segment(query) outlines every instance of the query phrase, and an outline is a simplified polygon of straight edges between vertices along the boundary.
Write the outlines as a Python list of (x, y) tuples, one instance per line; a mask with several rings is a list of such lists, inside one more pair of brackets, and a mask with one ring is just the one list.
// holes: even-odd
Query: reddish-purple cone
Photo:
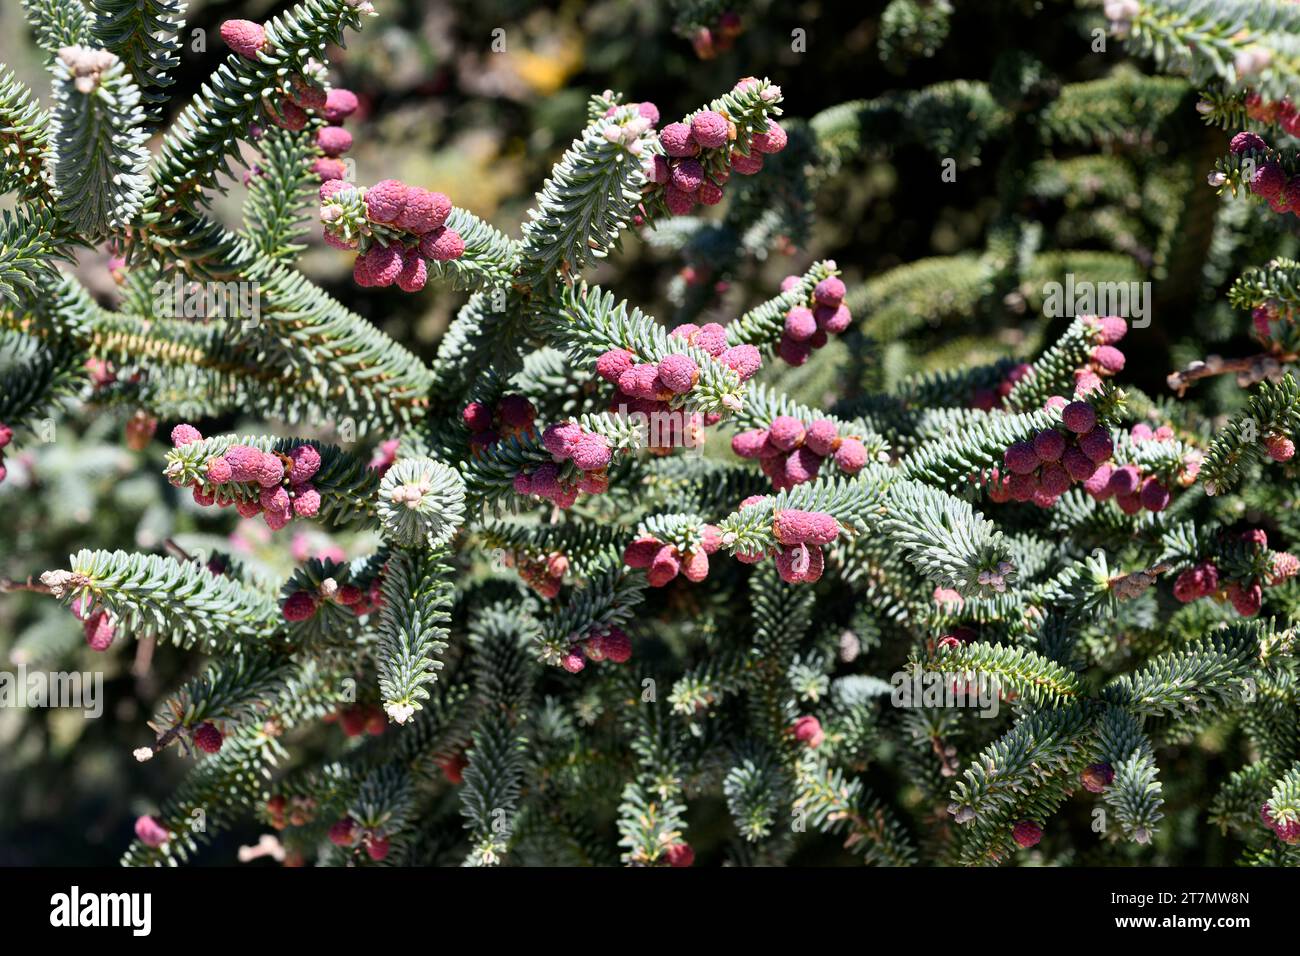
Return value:
[(407, 192), (405, 202), (395, 224), (399, 228), (418, 235), (427, 234), (444, 225), (452, 210), (452, 203), (445, 194), (411, 186)]
[(800, 742), (805, 744), (815, 750), (823, 742), (825, 735), (820, 723), (816, 717), (811, 715), (803, 715), (796, 719), (791, 728), (792, 735)]
[(1033, 847), (1040, 842), (1043, 832), (1041, 826), (1031, 821), (1021, 821), (1015, 824), (1012, 833), (1013, 838), (1018, 845), (1023, 848)]
[(693, 117), (690, 128), (693, 139), (702, 147), (711, 149), (721, 147), (727, 143), (729, 136), (729, 124), (725, 117), (715, 111), (704, 111)]
[(784, 545), (813, 544), (820, 545), (832, 543), (838, 536), (840, 529), (838, 521), (831, 514), (791, 509), (776, 512), (773, 521), (773, 533), (777, 540)]
[(679, 842), (669, 845), (664, 852), (664, 857), (669, 866), (677, 868), (690, 867), (694, 862), (695, 856), (693, 848), (685, 842)]
[(365, 201), (368, 218), (374, 222), (389, 224), (396, 223), (404, 208), (409, 190), (407, 185), (397, 180), (383, 180), (366, 190)]
[(609, 382), (617, 384), (621, 375), (635, 364), (635, 354), (625, 349), (613, 349), (605, 352), (597, 359), (596, 373)]
[(282, 612), (285, 619), (291, 622), (299, 622), (309, 619), (314, 615), (316, 608), (316, 601), (312, 594), (306, 591), (296, 591), (287, 598), (283, 606)]
[(512, 428), (525, 428), (531, 425), (535, 418), (536, 412), (531, 402), (524, 395), (504, 395), (497, 405), (497, 412), (502, 424)]
[(425, 258), (440, 262), (453, 260), (459, 258), (465, 252), (465, 244), (461, 236), (455, 231), (444, 226), (436, 229), (420, 238), (419, 251)]
[(290, 496), (294, 515), (301, 518), (313, 518), (319, 513), (321, 502), (321, 497), (318, 491), (312, 486), (308, 484), (294, 486)]
[(255, 59), (265, 43), (266, 37), (264, 28), (256, 22), (240, 19), (232, 19), (222, 23), (219, 29), (222, 39), (233, 52), (248, 59)]
[[(813, 312), (819, 331), (828, 334), (840, 334), (848, 328), (852, 321), (852, 313), (844, 303), (835, 306), (818, 305)], [(814, 345), (818, 344), (814, 336)]]
[(296, 446), (287, 453), (292, 462), (289, 477), (290, 483), (295, 485), (304, 483), (312, 478), (320, 468), (321, 462), (321, 457), (318, 450), (310, 444), (302, 444)]
[(719, 362), (737, 372), (741, 380), (745, 381), (752, 377), (761, 367), (762, 361), (761, 354), (756, 346), (747, 343), (730, 347), (717, 356)]
[(232, 478), (232, 470), (230, 464), (224, 458), (216, 457), (208, 461), (206, 468), (206, 477), (208, 482), (216, 484), (223, 484), (229, 482)]
[(169, 832), (154, 818), (150, 816), (141, 816), (136, 821), (134, 829), (136, 837), (142, 842), (148, 846), (156, 848), (161, 846), (167, 842), (170, 836)]
[(1071, 478), (1077, 481), (1087, 481), (1096, 471), (1097, 465), (1091, 458), (1077, 447), (1067, 448), (1062, 457), (1061, 463)]
[(868, 455), (866, 448), (860, 440), (856, 438), (849, 437), (842, 440), (834, 455), (834, 459), (838, 467), (847, 474), (855, 474), (867, 465)]
[(691, 158), (684, 158), (673, 164), (671, 172), (671, 185), (682, 192), (689, 194), (696, 193), (704, 181), (704, 169), (698, 160)]
[(790, 339), (797, 342), (804, 342), (811, 338), (817, 330), (818, 326), (812, 311), (804, 306), (797, 306), (787, 312), (784, 325), (785, 335)]
[(397, 285), (403, 292), (414, 293), (423, 289), (427, 281), (427, 265), (417, 249), (413, 247), (405, 250), (402, 255), (402, 266), (396, 280)]
[(349, 817), (344, 817), (332, 824), (327, 834), (330, 842), (339, 847), (347, 847), (352, 845), (355, 839), (356, 823)]
[(671, 184), (664, 189), (664, 201), (670, 212), (674, 215), (685, 215), (690, 213), (696, 203), (694, 192), (684, 191)]
[(397, 281), (403, 270), (405, 261), (402, 248), (398, 245), (384, 246), (376, 243), (362, 256), (358, 258), (358, 262), (365, 261), (364, 269), (370, 284), (377, 287), (391, 286)]
[(209, 754), (215, 754), (221, 749), (223, 741), (223, 734), (211, 722), (205, 722), (195, 729), (192, 735), (193, 741), (198, 748)]
[(574, 443), (572, 447), (572, 459), (579, 469), (586, 471), (597, 471), (603, 469), (609, 464), (612, 454), (606, 438), (598, 433), (583, 433)]
[(1113, 443), (1108, 430), (1101, 426), (1097, 426), (1091, 431), (1079, 438), (1077, 443), (1078, 447), (1089, 459), (1098, 464), (1108, 461), (1113, 455)]
[(828, 419), (817, 419), (808, 425), (805, 433), (804, 447), (822, 457), (827, 457), (833, 454), (839, 437), (836, 424)]
[(784, 149), (788, 141), (787, 135), (783, 128), (775, 121), (769, 120), (767, 132), (756, 133), (751, 140), (751, 147), (760, 153), (770, 154), (779, 152)]
[(820, 305), (838, 307), (846, 294), (846, 286), (838, 277), (832, 276), (820, 281), (814, 289), (814, 300)]
[(1066, 448), (1066, 439), (1059, 431), (1053, 428), (1041, 430), (1033, 439), (1033, 448), (1038, 458), (1043, 462), (1052, 462), (1059, 461)]
[(1015, 442), (1004, 451), (1004, 462), (1009, 470), (1014, 474), (1025, 475), (1032, 473), (1040, 464), (1038, 456), (1033, 445), (1027, 442)]
[(1112, 782), (1115, 776), (1114, 771), (1110, 764), (1102, 762), (1089, 765), (1080, 775), (1081, 784), (1091, 793), (1102, 793)]
[(747, 156), (733, 151), (731, 155), (731, 169), (739, 175), (753, 175), (759, 172), (763, 166), (763, 156), (756, 151)]
[(684, 123), (672, 123), (664, 127), (659, 134), (660, 142), (666, 154), (671, 157), (690, 157), (699, 152), (699, 146), (692, 137), (692, 129)]
[(658, 380), (673, 393), (682, 394), (690, 391), (699, 379), (699, 369), (694, 360), (684, 353), (670, 353), (658, 363)]
[(1155, 477), (1148, 477), (1142, 485), (1139, 495), (1142, 506), (1150, 511), (1156, 512), (1163, 511), (1168, 505), (1170, 501), (1170, 492)]
[(191, 425), (187, 424), (179, 424), (172, 429), (170, 436), (173, 446), (178, 448), (189, 443), (202, 440), (202, 437), (199, 431)]
[(351, 149), (353, 142), (351, 133), (339, 126), (327, 126), (318, 130), (316, 137), (317, 146), (328, 156), (337, 157)]
[(803, 424), (800, 420), (791, 416), (782, 415), (774, 418), (769, 429), (769, 438), (774, 447), (783, 451), (788, 451), (798, 446), (804, 440), (805, 430)]
[(352, 91), (346, 89), (336, 88), (327, 93), (324, 109), (325, 118), (331, 123), (340, 123), (358, 109), (358, 99)]
[(1079, 401), (1075, 401), (1066, 405), (1062, 412), (1062, 421), (1069, 430), (1077, 434), (1084, 434), (1090, 432), (1097, 425), (1096, 412), (1090, 403)]

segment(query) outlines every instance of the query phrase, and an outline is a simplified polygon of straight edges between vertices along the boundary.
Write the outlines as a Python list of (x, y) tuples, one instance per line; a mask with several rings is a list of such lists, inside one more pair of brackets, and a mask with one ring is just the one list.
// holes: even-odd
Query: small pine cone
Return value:
[(345, 180), (347, 173), (347, 166), (343, 161), (337, 158), (328, 156), (315, 159), (309, 168), (322, 182)]
[(752, 459), (760, 457), (768, 445), (769, 433), (767, 429), (755, 429), (735, 434), (732, 439), (731, 444), (733, 452), (741, 458)]
[(1094, 463), (1100, 464), (1109, 460), (1113, 454), (1113, 442), (1107, 429), (1102, 426), (1098, 426), (1078, 439), (1078, 448)]
[(227, 450), (223, 457), (230, 467), (231, 471), (231, 480), (238, 482), (252, 482), (257, 481), (263, 467), (263, 453), (258, 449), (244, 445), (234, 445)]
[(318, 491), (309, 484), (293, 485), (291, 500), (294, 515), (301, 518), (311, 518), (318, 515), (321, 503), (321, 497)]
[(394, 224), (402, 214), (410, 188), (399, 180), (383, 180), (366, 190), (365, 201), (367, 216), (371, 221), (386, 224)]
[(866, 448), (859, 439), (850, 437), (842, 439), (834, 454), (834, 459), (837, 466), (847, 474), (852, 475), (858, 472), (867, 464), (868, 456)]
[(669, 866), (679, 868), (692, 866), (695, 858), (694, 849), (688, 844), (680, 841), (667, 846), (664, 851), (664, 857)]
[(1262, 602), (1262, 589), (1260, 584), (1254, 583), (1244, 586), (1237, 582), (1233, 582), (1228, 585), (1227, 592), (1228, 598), (1239, 615), (1246, 617), (1253, 617), (1259, 613)]
[(106, 651), (111, 645), (115, 636), (115, 628), (107, 611), (99, 610), (83, 621), (83, 631), (87, 645), (92, 650), (99, 652)]
[(699, 368), (693, 359), (683, 353), (670, 353), (658, 363), (658, 379), (667, 389), (675, 394), (684, 394), (694, 388), (699, 379)]
[(728, 350), (726, 330), (723, 326), (717, 323), (707, 323), (691, 336), (691, 343), (715, 358), (720, 358)]
[(718, 204), (722, 201), (724, 194), (721, 186), (707, 180), (704, 180), (695, 193), (695, 198), (700, 204), (708, 206), (713, 206)]
[(418, 235), (423, 235), (443, 227), (452, 210), (452, 203), (445, 194), (411, 186), (406, 195), (405, 203), (395, 224), (399, 228)]
[(1238, 154), (1253, 150), (1262, 151), (1267, 149), (1267, 143), (1258, 135), (1249, 131), (1244, 131), (1237, 134), (1231, 139), (1229, 148), (1232, 153)]
[(663, 587), (673, 580), (678, 574), (681, 568), (681, 563), (676, 550), (673, 546), (665, 544), (661, 546), (654, 556), (647, 572), (647, 581), (651, 587)]
[(1249, 188), (1253, 193), (1270, 202), (1278, 199), (1287, 183), (1287, 176), (1280, 164), (1271, 161), (1259, 164), (1249, 184)]
[(195, 745), (206, 753), (215, 754), (222, 748), (224, 736), (211, 722), (205, 722), (193, 731), (192, 738)]
[[(263, 489), (278, 487), (284, 478), (284, 467), (282, 461), (277, 455), (270, 453), (262, 453), (254, 475), (254, 479)], [(264, 501), (262, 506), (266, 506)]]
[(268, 111), (272, 122), (276, 125), (289, 131), (298, 132), (306, 128), (309, 121), (309, 115), (304, 110), (290, 99), (286, 97), (281, 99), (274, 109)]
[(804, 342), (811, 338), (817, 330), (817, 323), (811, 310), (804, 306), (795, 306), (787, 312), (784, 324), (784, 335), (793, 341)]
[(747, 156), (733, 151), (731, 155), (731, 169), (739, 175), (753, 175), (759, 172), (763, 166), (763, 155), (755, 151)]
[(266, 37), (264, 28), (256, 22), (240, 19), (232, 19), (222, 23), (218, 31), (226, 45), (235, 53), (247, 59), (256, 59), (258, 53), (265, 45)]
[(1083, 770), (1080, 777), (1082, 785), (1091, 793), (1102, 793), (1112, 782), (1115, 776), (1114, 771), (1110, 764), (1104, 762), (1092, 764)]
[[(819, 305), (812, 311), (819, 331), (828, 334), (840, 334), (848, 328), (852, 321), (852, 315), (847, 305), (841, 303), (835, 306), (825, 305)], [(820, 347), (816, 341), (814, 342), (815, 347)]]
[(206, 463), (206, 480), (215, 484), (223, 484), (232, 480), (232, 468), (224, 457), (214, 457)]
[(417, 249), (413, 247), (406, 250), (402, 256), (402, 267), (395, 282), (402, 291), (409, 293), (414, 293), (423, 289), (427, 281), (427, 265)]
[(1105, 374), (1112, 375), (1122, 371), (1125, 366), (1125, 356), (1119, 349), (1109, 345), (1102, 345), (1094, 348), (1090, 355), (1092, 361), (1099, 370)]
[(704, 168), (698, 160), (691, 158), (683, 158), (672, 165), (670, 177), (671, 186), (685, 193), (692, 194), (696, 193), (704, 181)]
[(624, 349), (612, 349), (602, 354), (597, 361), (596, 372), (609, 383), (617, 384), (621, 375), (635, 364), (635, 357), (633, 353)]
[(709, 567), (708, 554), (702, 549), (687, 554), (682, 566), (682, 575), (692, 582), (698, 582), (707, 578)]
[(398, 245), (384, 246), (376, 243), (358, 260), (365, 259), (365, 268), (370, 284), (377, 287), (385, 287), (393, 285), (402, 273), (404, 265), (403, 249)]
[(1171, 497), (1169, 492), (1155, 477), (1148, 477), (1142, 485), (1139, 495), (1142, 507), (1153, 512), (1163, 511), (1168, 505)]
[(695, 191), (684, 191), (671, 184), (664, 189), (664, 201), (670, 213), (674, 215), (688, 215), (693, 209), (696, 204)]
[(1287, 552), (1277, 552), (1273, 554), (1271, 572), (1268, 582), (1270, 586), (1274, 586), (1297, 575), (1300, 571), (1300, 559)]
[(820, 281), (814, 289), (813, 297), (817, 304), (834, 308), (840, 305), (846, 293), (846, 287), (842, 280), (834, 275)]
[(1059, 461), (1066, 448), (1066, 439), (1056, 428), (1048, 428), (1039, 432), (1033, 439), (1033, 449), (1038, 459), (1042, 462), (1055, 462)]
[(283, 606), (282, 612), (285, 619), (291, 622), (298, 622), (306, 620), (312, 617), (316, 610), (316, 601), (313, 595), (307, 591), (296, 591), (287, 598)]
[(773, 521), (773, 534), (782, 545), (812, 544), (817, 545), (829, 544), (836, 540), (840, 532), (839, 522), (833, 516), (827, 513), (787, 509), (775, 513)]
[(323, 112), (328, 122), (335, 124), (339, 123), (355, 112), (359, 104), (356, 95), (348, 89), (336, 88), (327, 93)]
[(1113, 470), (1107, 490), (1115, 497), (1135, 495), (1140, 484), (1140, 473), (1135, 465), (1126, 465)]
[(659, 134), (660, 142), (666, 154), (671, 157), (693, 157), (699, 152), (699, 144), (693, 139), (691, 127), (683, 123), (672, 123), (664, 127)]
[(261, 505), (256, 499), (251, 500), (238, 500), (235, 504), (236, 509), (240, 516), (247, 519), (255, 517), (261, 513)]
[(1037, 823), (1030, 821), (1020, 821), (1013, 827), (1012, 836), (1016, 843), (1023, 848), (1030, 848), (1039, 843), (1043, 834), (1043, 830)]
[(726, 118), (714, 111), (703, 111), (692, 118), (690, 129), (692, 138), (702, 147), (709, 149), (721, 147), (727, 143), (729, 138), (729, 124)]
[(1277, 433), (1270, 433), (1265, 439), (1264, 443), (1268, 454), (1271, 459), (1278, 462), (1285, 462), (1294, 457), (1296, 449), (1293, 441), (1284, 435)]
[(1097, 424), (1095, 409), (1088, 402), (1076, 401), (1067, 405), (1062, 411), (1062, 421), (1068, 429), (1076, 434), (1084, 434), (1092, 431)]
[(617, 627), (611, 627), (607, 633), (603, 635), (602, 645), (605, 658), (612, 663), (617, 664), (625, 663), (632, 657), (632, 646), (630, 638), (624, 631)]
[[(196, 428), (188, 424), (179, 424), (172, 429), (170, 436), (173, 446), (178, 448), (182, 446), (193, 442), (202, 440), (202, 436)], [(12, 436), (12, 431), (8, 433)]]
[(291, 484), (298, 485), (310, 480), (319, 470), (321, 463), (321, 458), (318, 450), (310, 444), (302, 444), (296, 446), (287, 453), (293, 464), (288, 475)]
[(168, 841), (170, 834), (156, 819), (150, 816), (142, 816), (136, 819), (134, 831), (137, 838), (148, 846), (156, 848), (161, 846)]
[(570, 673), (577, 673), (581, 671), (585, 668), (585, 660), (581, 652), (577, 650), (570, 650), (563, 658), (561, 662), (561, 666)]
[(450, 261), (461, 257), (465, 250), (465, 244), (459, 233), (446, 227), (442, 226), (423, 236), (420, 241), (419, 248), (421, 255), (428, 259), (439, 262)]
[(787, 134), (781, 126), (770, 119), (767, 132), (756, 133), (751, 140), (751, 146), (760, 153), (769, 154), (778, 153), (786, 147), (788, 140)]
[(805, 434), (804, 424), (798, 419), (791, 416), (782, 415), (774, 418), (769, 429), (769, 440), (774, 448), (784, 451), (792, 450), (803, 442)]
[(757, 347), (751, 344), (741, 344), (728, 348), (716, 357), (720, 363), (736, 371), (742, 381), (746, 381), (754, 375), (761, 367), (762, 357)]
[(604, 436), (596, 433), (583, 433), (574, 443), (572, 447), (572, 459), (575, 465), (582, 471), (599, 471), (607, 467), (612, 457), (612, 453), (607, 440)]
[(1031, 474), (1038, 468), (1040, 461), (1033, 445), (1028, 442), (1015, 442), (1004, 451), (1004, 464), (1011, 473), (1017, 475), (1026, 475)]
[(349, 847), (355, 842), (356, 823), (352, 818), (345, 816), (337, 821), (329, 828), (328, 835), (330, 842), (339, 847)]
[(817, 718), (811, 715), (805, 715), (798, 718), (791, 727), (791, 731), (796, 739), (800, 742), (806, 744), (812, 749), (816, 749), (824, 740), (825, 734)]
[(824, 458), (833, 454), (839, 442), (838, 429), (834, 422), (828, 419), (818, 419), (810, 423), (805, 432), (804, 447)]
[(510, 428), (525, 429), (531, 426), (535, 419), (536, 413), (533, 405), (528, 399), (520, 395), (507, 395), (502, 397), (497, 406), (497, 415), (501, 422)]
[(353, 140), (351, 133), (339, 126), (328, 126), (318, 129), (316, 136), (316, 144), (328, 157), (338, 157), (352, 148)]

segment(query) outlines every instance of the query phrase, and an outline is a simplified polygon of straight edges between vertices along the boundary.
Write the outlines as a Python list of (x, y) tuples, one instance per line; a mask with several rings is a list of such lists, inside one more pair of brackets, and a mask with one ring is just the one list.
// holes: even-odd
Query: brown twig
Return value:
[(1237, 373), (1238, 384), (1244, 387), (1274, 375), (1280, 374), (1283, 365), (1300, 360), (1300, 353), (1270, 353), (1227, 359), (1214, 355), (1207, 356), (1205, 360), (1194, 361), (1183, 369), (1172, 373), (1167, 378), (1167, 383), (1181, 398), (1192, 382), (1205, 378), (1224, 374)]

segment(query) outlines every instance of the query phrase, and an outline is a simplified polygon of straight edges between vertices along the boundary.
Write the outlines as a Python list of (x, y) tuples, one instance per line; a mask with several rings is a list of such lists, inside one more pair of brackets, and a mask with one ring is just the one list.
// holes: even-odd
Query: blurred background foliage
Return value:
[[(348, 121), (359, 183), (392, 177), (437, 190), (513, 236), (549, 169), (584, 124), (587, 97), (608, 88), (656, 103), (667, 120), (698, 107), (745, 75), (769, 76), (784, 89), (786, 117), (810, 118), (836, 104), (963, 78), (983, 81), (1010, 106), (1109, 74), (1126, 60), (1118, 41), (1094, 52), (1090, 30), (1103, 25), (1099, 5), (1024, 0), (845, 2), (558, 2), (374, 0), (381, 15), (330, 57), (331, 80), (358, 93), (362, 109)], [(666, 322), (701, 314), (724, 321), (774, 294), (781, 277), (819, 258), (835, 258), (858, 296), (859, 333), (816, 353), (807, 366), (777, 374), (792, 396), (817, 405), (891, 383), (907, 373), (1028, 354), (1065, 325), (1042, 318), (1036, 287), (1000, 289), (977, 264), (1008, 218), (1038, 221), (1072, 249), (1119, 255), (1156, 283), (1155, 326), (1129, 341), (1126, 380), (1155, 395), (1176, 363), (1244, 341), (1244, 322), (1204, 292), (1209, 229), (1194, 230), (1198, 215), (1212, 223), (1219, 201), (1203, 180), (1227, 137), (1198, 123), (1191, 88), (1181, 106), (1153, 137), (1104, 145), (1126, 162), (1089, 168), (1037, 161), (1015, 130), (983, 117), (920, 113), (920, 140), (866, 141), (811, 196), (816, 213), (802, 242), (778, 236), (759, 256), (713, 272), (710, 262), (685, 262), (672, 245), (629, 236), (622, 253), (594, 270), (593, 278)], [(133, 819), (174, 787), (188, 762), (171, 748), (150, 765), (137, 765), (130, 751), (152, 738), (145, 723), (156, 700), (200, 667), (193, 654), (122, 640), (105, 656), (86, 650), (78, 622), (44, 596), (19, 592), (0, 599), (0, 668), (104, 670), (105, 717), (89, 722), (76, 711), (0, 709), (0, 865), (65, 863), (114, 864), (129, 841)], [(310, 556), (367, 553), (372, 543), (300, 533), (270, 542), (263, 526), (197, 507), (159, 474), (167, 422), (144, 449), (125, 444), (126, 413), (84, 405), (9, 460), (10, 476), (0, 487), (0, 576), (22, 582), (81, 548), (231, 550), (269, 576), (284, 577), (294, 561)], [(323, 245), (316, 229), (299, 265), (313, 281), (427, 359), (464, 297), (432, 286), (419, 296), (354, 286), (349, 255)], [(266, 19), (291, 5), (263, 0), (191, 0), (186, 46), (169, 110), (173, 116), (227, 54), (216, 27), (228, 18)], [(16, 0), (0, 4), (0, 59), (43, 96), (49, 88)], [(1225, 742), (1209, 740), (1186, 764), (1164, 769), (1170, 813), (1179, 827), (1177, 791), (1223, 775), (1212, 756)], [(85, 252), (75, 266), (80, 278), (106, 303), (118, 296), (103, 249)], [(702, 42), (699, 30), (729, 11), (740, 14), (741, 31), (725, 50)], [(1208, 410), (1222, 414), (1238, 400), (1230, 380), (1203, 387)], [(252, 824), (218, 841), (203, 858), (229, 861), (234, 845), (257, 839)], [(227, 223), (238, 224), (245, 188), (236, 180), (216, 209)], [(1223, 846), (1186, 847), (1188, 863), (1221, 860)], [(885, 275), (903, 263), (969, 254), (957, 259)], [(957, 159), (956, 181), (941, 180), (942, 158)]]

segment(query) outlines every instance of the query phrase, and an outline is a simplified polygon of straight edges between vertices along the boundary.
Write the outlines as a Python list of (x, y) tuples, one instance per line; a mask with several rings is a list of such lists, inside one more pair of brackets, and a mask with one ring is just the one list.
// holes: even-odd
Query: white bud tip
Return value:
[(136, 760), (141, 763), (146, 762), (152, 759), (154, 755), (153, 749), (149, 747), (141, 747), (133, 750), (133, 755)]

